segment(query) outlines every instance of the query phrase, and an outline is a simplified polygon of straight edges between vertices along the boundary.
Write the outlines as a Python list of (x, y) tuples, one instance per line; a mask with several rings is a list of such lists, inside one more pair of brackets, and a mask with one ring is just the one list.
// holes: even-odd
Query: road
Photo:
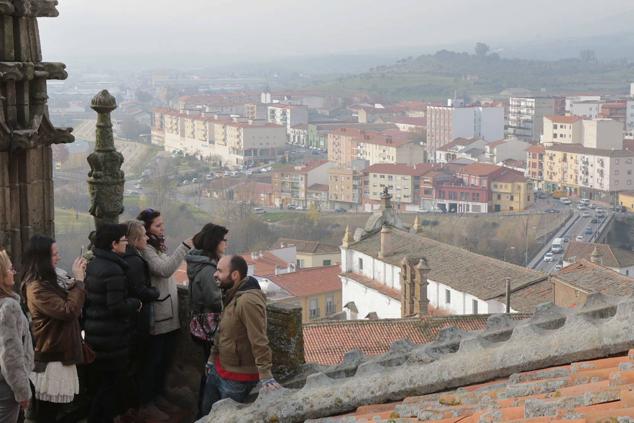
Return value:
[[(570, 241), (577, 240), (587, 242), (592, 242), (596, 233), (598, 228), (602, 226), (608, 220), (613, 211), (607, 210), (604, 206), (603, 208), (606, 212), (605, 218), (596, 223), (591, 222), (595, 215), (595, 211), (589, 208), (586, 210), (581, 211), (577, 209), (577, 204), (573, 203), (570, 207), (574, 207), (573, 215), (572, 219), (577, 219), (570, 227), (560, 231), (556, 237), (566, 238)], [(543, 258), (546, 252), (550, 251), (550, 243), (544, 247), (540, 254), (541, 258), (534, 268), (545, 273), (550, 273), (555, 271), (555, 265), (563, 262), (563, 257), (570, 242), (564, 242), (564, 252), (554, 255), (552, 262), (545, 262)], [(588, 227), (592, 229), (592, 234), (586, 234), (585, 231)], [(583, 212), (588, 212), (589, 216), (583, 217)], [(580, 238), (576, 239), (578, 235)]]

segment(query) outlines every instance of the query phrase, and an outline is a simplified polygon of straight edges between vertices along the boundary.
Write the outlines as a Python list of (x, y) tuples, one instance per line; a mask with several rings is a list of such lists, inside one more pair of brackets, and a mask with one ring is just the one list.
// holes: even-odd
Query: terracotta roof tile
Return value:
[(564, 261), (572, 262), (580, 259), (590, 260), (595, 247), (601, 256), (601, 265), (612, 268), (620, 268), (634, 266), (634, 252), (622, 249), (605, 244), (601, 244), (575, 241), (570, 241), (564, 257)]
[(634, 278), (627, 277), (606, 267), (582, 259), (564, 268), (560, 271), (552, 276), (555, 280), (559, 280), (569, 285), (579, 288), (587, 293), (598, 292), (609, 295), (620, 296), (632, 295), (634, 292)]
[[(463, 387), (458, 390), (407, 398), (399, 402), (359, 407), (356, 412), (321, 420), (314, 420), (315, 423), (372, 422), (402, 422), (469, 423), (495, 422), (530, 423), (593, 423), (625, 421), (634, 417), (634, 376), (628, 376), (633, 371), (619, 371), (619, 366), (633, 367), (634, 363), (629, 355), (590, 361), (524, 373), (515, 374), (510, 378), (477, 385)], [(543, 394), (531, 394), (529, 389), (518, 390), (514, 380), (531, 380), (533, 387), (544, 390)], [(569, 377), (555, 378), (542, 377), (555, 372), (571, 373)], [(573, 369), (586, 367), (595, 370), (584, 370), (587, 377), (575, 376)], [(606, 378), (624, 384), (621, 386), (612, 386)]]
[(268, 251), (262, 251), (260, 257), (260, 252), (246, 253), (241, 254), (249, 266), (254, 266), (254, 274), (258, 276), (271, 275), (275, 274), (277, 269), (288, 269), (289, 264), (295, 264), (293, 263), (289, 263)]
[(544, 145), (539, 144), (537, 145), (533, 145), (529, 147), (526, 151), (529, 153), (543, 153), (545, 152), (545, 148)]
[(421, 163), (414, 166), (410, 166), (406, 164), (400, 163), (393, 164), (389, 163), (379, 163), (368, 167), (366, 170), (367, 173), (387, 174), (398, 175), (421, 176), (438, 167), (436, 165), (428, 163)]
[[(436, 338), (441, 330), (450, 327), (455, 327), (466, 331), (483, 330), (490, 315), (465, 315), (459, 316), (430, 316), (419, 318), (367, 320), (327, 321), (304, 324), (305, 357), (307, 362), (328, 365), (334, 365), (342, 363), (345, 353), (356, 349), (369, 356), (382, 354), (388, 351), (392, 343), (405, 338), (415, 344), (421, 344), (430, 342)], [(515, 314), (511, 316), (519, 320), (527, 315)]]
[(341, 291), (341, 281), (339, 277), (340, 270), (338, 265), (331, 266), (310, 268), (301, 269), (296, 272), (278, 275), (266, 275), (265, 277), (294, 296), (299, 297), (303, 297), (321, 294), (330, 292)]
[(545, 117), (554, 123), (556, 123), (571, 124), (576, 122), (582, 120), (582, 117), (574, 115), (569, 115), (565, 116), (559, 115), (550, 115)]
[(339, 246), (325, 243), (319, 241), (303, 240), (284, 238), (280, 238), (274, 243), (274, 248), (283, 248), (282, 244), (286, 247), (291, 246), (295, 246), (298, 253), (321, 254), (327, 254), (340, 253)]
[(463, 167), (460, 171), (460, 173), (468, 175), (479, 176), (487, 176), (499, 171), (501, 167), (496, 165), (483, 163), (474, 163)]

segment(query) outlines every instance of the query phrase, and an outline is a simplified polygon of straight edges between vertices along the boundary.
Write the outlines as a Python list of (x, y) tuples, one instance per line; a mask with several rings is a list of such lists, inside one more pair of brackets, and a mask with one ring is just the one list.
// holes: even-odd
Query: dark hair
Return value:
[(148, 243), (158, 251), (166, 251), (165, 241), (164, 237), (160, 237), (155, 235), (150, 232), (150, 228), (154, 220), (162, 214), (157, 210), (151, 208), (147, 208), (140, 212), (136, 219), (142, 221), (146, 230), (146, 233), (148, 237)]
[(23, 259), (23, 267), (24, 271), (22, 279), (22, 283), (35, 281), (39, 281), (48, 284), (53, 287), (57, 287), (57, 277), (55, 269), (52, 264), (52, 254), (51, 250), (55, 240), (47, 236), (41, 235), (34, 235), (30, 240), (26, 248)]
[(219, 256), (217, 252), (219, 244), (223, 241), (225, 236), (228, 232), (228, 229), (222, 226), (211, 223), (207, 223), (193, 238), (193, 246), (197, 249), (202, 250), (205, 255), (212, 259), (219, 260)]
[(241, 280), (245, 278), (248, 272), (248, 267), (247, 263), (243, 257), (238, 255), (233, 255), (230, 260), (229, 267), (230, 273), (237, 270), (240, 276)]
[(124, 224), (102, 224), (97, 230), (95, 236), (95, 240), (94, 244), (96, 248), (109, 251), (112, 250), (112, 243), (119, 241), (122, 237), (126, 236), (127, 230), (127, 226)]

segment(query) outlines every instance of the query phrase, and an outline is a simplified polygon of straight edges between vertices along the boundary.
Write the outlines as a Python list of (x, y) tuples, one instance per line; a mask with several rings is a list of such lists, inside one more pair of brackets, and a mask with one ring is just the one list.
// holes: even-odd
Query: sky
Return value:
[(64, 62), (127, 61), (154, 66), (162, 63), (189, 67), (206, 64), (249, 63), (286, 57), (365, 53), (395, 49), (427, 49), (458, 45), (472, 45), (479, 40), (493, 46), (560, 38), (581, 37), (629, 31), (634, 17), (634, 2), (630, 0), (603, 0), (599, 2), (580, 0), (432, 0), (106, 0), (59, 0), (60, 17), (39, 19), (43, 52), (46, 60)]

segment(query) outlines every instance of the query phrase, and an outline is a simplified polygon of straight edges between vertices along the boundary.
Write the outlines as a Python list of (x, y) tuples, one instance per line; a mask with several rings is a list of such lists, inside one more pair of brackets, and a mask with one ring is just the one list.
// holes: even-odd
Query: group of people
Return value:
[(170, 255), (167, 250), (163, 218), (158, 210), (145, 209), (135, 219), (124, 224), (105, 224), (97, 228), (93, 241), (93, 257), (87, 262), (82, 256), (74, 260), (71, 277), (56, 267), (60, 258), (58, 246), (52, 238), (36, 235), (30, 240), (23, 257), (19, 295), (14, 285), (16, 272), (6, 251), (0, 248), (0, 423), (16, 423), (22, 410), (30, 409), (31, 419), (37, 423), (73, 421), (61, 411), (80, 394), (80, 373), (85, 375), (85, 390), (90, 400), (88, 423), (113, 422), (116, 416), (131, 413), (142, 419), (167, 422), (175, 407), (166, 396), (167, 376), (174, 360), (181, 329), (177, 287), (174, 274), (185, 259), (187, 265), (191, 313), (188, 332), (204, 354), (198, 401), (198, 416), (207, 415), (215, 402), (228, 397), (243, 403), (259, 382), (261, 391), (280, 389), (271, 372), (272, 359), (266, 332), (266, 302), (257, 280), (248, 275), (248, 265), (242, 257), (226, 255), (228, 229), (209, 222), (193, 237), (182, 242)]

